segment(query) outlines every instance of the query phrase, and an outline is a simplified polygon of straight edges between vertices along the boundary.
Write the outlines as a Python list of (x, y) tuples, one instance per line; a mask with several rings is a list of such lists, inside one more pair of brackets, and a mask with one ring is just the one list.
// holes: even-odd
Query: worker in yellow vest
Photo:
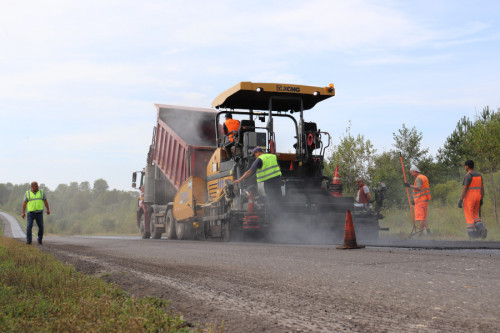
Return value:
[(238, 179), (233, 182), (233, 184), (237, 184), (249, 177), (255, 172), (256, 173), (257, 183), (263, 182), (267, 200), (269, 207), (271, 207), (272, 216), (276, 216), (280, 209), (282, 196), (281, 187), (281, 176), (282, 174), (275, 154), (264, 153), (261, 147), (255, 147), (253, 150), (253, 154), (256, 158), (256, 159), (249, 169)]
[(24, 198), (21, 215), (24, 220), (27, 208), (27, 221), (26, 236), (27, 244), (31, 244), (32, 240), (32, 232), (33, 222), (36, 221), (38, 228), (38, 244), (42, 245), (43, 233), (44, 233), (43, 216), (44, 204), (47, 210), (47, 215), (50, 215), (50, 210), (46, 195), (43, 190), (39, 189), (39, 185), (35, 180), (31, 184), (31, 190), (26, 191)]

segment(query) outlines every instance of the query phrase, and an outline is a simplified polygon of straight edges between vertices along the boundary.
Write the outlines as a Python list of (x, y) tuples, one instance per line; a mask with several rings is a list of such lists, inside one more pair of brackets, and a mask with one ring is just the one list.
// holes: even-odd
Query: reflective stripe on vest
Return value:
[[(237, 132), (239, 128), (240, 124), (241, 123), (237, 120), (233, 119), (227, 119), (225, 122), (228, 132), (229, 133), (233, 131)], [(234, 141), (234, 132), (233, 134), (229, 134), (229, 139), (231, 142)]]
[(40, 189), (36, 194), (28, 190), (26, 193), (27, 201), (28, 199), (27, 210), (28, 212), (37, 211), (43, 211), (44, 206), (43, 199), (43, 190)]
[(415, 203), (419, 202), (430, 201), (431, 197), (430, 192), (429, 182), (427, 177), (423, 175), (420, 175), (415, 179), (414, 186), (416, 186), (417, 180), (420, 177), (422, 181), (422, 185), (421, 190), (419, 190), (413, 189), (413, 196)]
[(278, 164), (276, 155), (272, 154), (263, 154), (257, 158), (262, 160), (263, 163), (262, 168), (258, 169), (256, 173), (257, 182), (262, 182), (275, 177), (282, 175)]

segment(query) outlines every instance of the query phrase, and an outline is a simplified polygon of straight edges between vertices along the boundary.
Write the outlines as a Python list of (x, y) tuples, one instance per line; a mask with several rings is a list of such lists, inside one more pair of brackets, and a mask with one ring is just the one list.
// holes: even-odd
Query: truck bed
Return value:
[(158, 104), (154, 104), (158, 111), (157, 126), (153, 140), (153, 161), (163, 175), (156, 175), (156, 179), (162, 178), (167, 182), (163, 186), (171, 189), (166, 193), (166, 203), (174, 199), (168, 193), (175, 193), (173, 189), (178, 190), (185, 180), (191, 176), (206, 178), (206, 165), (216, 147), (215, 123), (216, 111), (209, 109)]

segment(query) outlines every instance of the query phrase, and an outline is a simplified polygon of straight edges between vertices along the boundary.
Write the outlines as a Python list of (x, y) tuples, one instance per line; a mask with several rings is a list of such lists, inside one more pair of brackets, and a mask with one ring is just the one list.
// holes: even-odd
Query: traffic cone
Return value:
[(254, 211), (254, 196), (253, 192), (250, 192), (249, 194), (247, 211), (244, 215), (243, 217), (243, 221), (242, 225), (243, 229), (258, 229), (260, 228), (259, 219), (259, 215), (257, 215)]
[(292, 171), (294, 170), (294, 165), (292, 160), (290, 164), (289, 170)]
[(336, 167), (334, 175), (332, 182), (332, 184), (341, 184), (340, 179), (338, 165), (336, 165)]
[(254, 210), (254, 196), (252, 191), (251, 190), (249, 194), (248, 203), (247, 212), (253, 212)]
[(342, 192), (343, 190), (342, 185), (339, 174), (338, 166), (337, 164), (335, 171), (333, 179), (331, 184), (330, 185), (331, 196), (336, 197), (342, 197)]
[(356, 240), (355, 232), (352, 217), (351, 212), (352, 211), (348, 210), (346, 215), (346, 219), (344, 237), (344, 242), (343, 246), (340, 246), (336, 248), (339, 249), (356, 249), (365, 248), (365, 246), (358, 246)]

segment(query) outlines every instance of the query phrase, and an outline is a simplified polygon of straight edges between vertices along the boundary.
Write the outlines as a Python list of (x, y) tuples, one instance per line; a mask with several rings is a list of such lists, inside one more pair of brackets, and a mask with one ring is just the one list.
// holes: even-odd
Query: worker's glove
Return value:
[(458, 208), (463, 208), (463, 200), (461, 200), (463, 199), (459, 200), (458, 204)]
[(483, 204), (483, 199), (480, 199), (480, 206), (484, 205)]
[(410, 184), (407, 182), (406, 183), (405, 181), (404, 186), (408, 188), (410, 187)]

